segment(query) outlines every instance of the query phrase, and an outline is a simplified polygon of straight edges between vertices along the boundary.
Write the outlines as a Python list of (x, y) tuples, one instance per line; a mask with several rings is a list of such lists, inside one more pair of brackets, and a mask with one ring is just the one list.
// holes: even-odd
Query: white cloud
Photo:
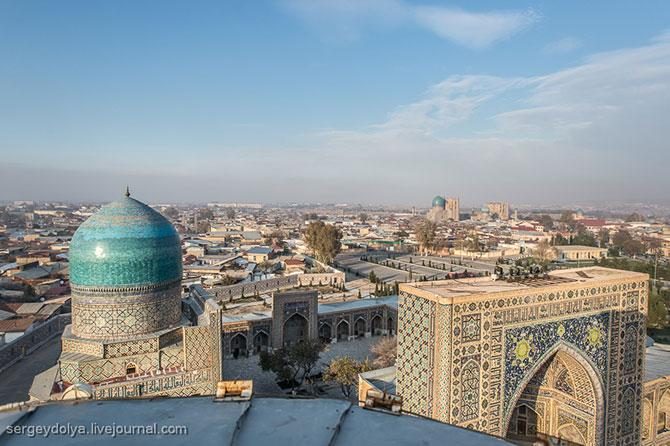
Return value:
[(357, 160), (347, 175), (364, 175), (388, 173), (387, 179), (380, 179), (373, 187), (393, 188), (400, 181), (408, 188), (391, 189), (400, 196), (421, 193), (429, 197), (433, 191), (452, 191), (468, 199), (492, 197), (540, 202), (583, 199), (604, 200), (654, 200), (666, 202), (670, 181), (665, 168), (670, 162), (667, 143), (670, 139), (670, 128), (667, 124), (667, 105), (670, 101), (670, 39), (654, 39), (649, 45), (597, 54), (586, 59), (582, 64), (542, 76), (515, 78), (488, 76), (453, 76), (427, 90), (422, 98), (393, 110), (385, 121), (363, 129), (332, 131), (321, 135), (321, 153), (337, 154), (342, 159)]
[(555, 41), (548, 44), (544, 47), (544, 52), (548, 54), (566, 54), (581, 48), (583, 44), (581, 40), (573, 37), (566, 37)]
[(418, 6), (399, 0), (285, 0), (283, 3), (287, 10), (328, 37), (345, 40), (355, 40), (363, 30), (370, 27), (418, 26), (442, 38), (467, 47), (476, 48), (484, 48), (509, 37), (529, 27), (539, 19), (539, 15), (533, 11), (505, 11), (471, 12), (459, 9), (436, 6)]
[(507, 38), (527, 28), (538, 20), (538, 15), (531, 10), (523, 12), (498, 12), (474, 13), (461, 10), (430, 6), (431, 7), (415, 7), (415, 16), (418, 23), (441, 37), (467, 47), (476, 48), (485, 48), (496, 42)]

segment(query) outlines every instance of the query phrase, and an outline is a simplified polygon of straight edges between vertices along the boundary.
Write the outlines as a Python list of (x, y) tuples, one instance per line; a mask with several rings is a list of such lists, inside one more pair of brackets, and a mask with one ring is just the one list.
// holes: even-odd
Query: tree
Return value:
[(227, 219), (232, 220), (235, 218), (236, 214), (236, 212), (234, 208), (226, 208), (225, 214)]
[(434, 247), (436, 239), (437, 226), (435, 222), (425, 219), (420, 223), (418, 224), (415, 230), (417, 240), (420, 246), (426, 251), (430, 251)]
[(549, 242), (545, 240), (541, 240), (537, 245), (533, 252), (534, 256), (542, 265), (546, 265), (550, 262), (555, 259), (557, 255), (557, 251), (555, 247), (551, 246)]
[(643, 254), (646, 250), (646, 246), (639, 240), (632, 239), (625, 242), (622, 247), (624, 252), (627, 256), (634, 257), (638, 255)]
[(539, 217), (539, 222), (543, 227), (545, 231), (548, 231), (552, 229), (554, 224), (553, 220), (551, 216), (547, 214), (544, 214)]
[(651, 287), (649, 296), (648, 309), (648, 315), (647, 326), (653, 328), (665, 328), (667, 324), (668, 312), (666, 305), (662, 297), (654, 287)]
[(341, 249), (341, 244), (342, 232), (336, 227), (332, 225), (326, 224), (322, 221), (316, 221), (310, 223), (307, 227), (305, 233), (305, 240), (310, 249), (315, 253), (317, 260), (326, 263), (330, 263)]
[(203, 209), (198, 210), (198, 218), (201, 219), (213, 219), (214, 215), (211, 209), (207, 208), (203, 208)]
[(631, 235), (628, 231), (624, 230), (620, 230), (616, 232), (612, 238), (612, 244), (616, 247), (620, 249), (622, 249), (625, 243), (628, 241), (632, 240), (632, 236)]
[(374, 357), (373, 364), (375, 368), (382, 368), (389, 367), (395, 364), (397, 355), (397, 338), (395, 337), (388, 336), (380, 339), (377, 343), (372, 346), (371, 351)]
[(397, 239), (404, 239), (408, 237), (409, 235), (405, 230), (401, 229), (401, 230), (395, 232), (394, 235)]
[(610, 234), (609, 230), (605, 228), (601, 228), (598, 233), (598, 239), (599, 247), (603, 248), (604, 247), (610, 242)]
[(625, 222), (637, 222), (644, 221), (645, 219), (641, 214), (637, 213), (633, 213), (625, 217)]
[(305, 379), (309, 379), (311, 372), (316, 365), (325, 346), (320, 340), (306, 340), (293, 345), (278, 349), (271, 352), (261, 352), (259, 363), (263, 371), (274, 371), (278, 382), (284, 381), (290, 384), (293, 392), (301, 387)]
[(368, 219), (368, 215), (365, 213), (361, 213), (358, 218), (362, 223), (366, 223), (366, 222)]
[(473, 233), (473, 235), (466, 240), (465, 246), (468, 251), (473, 252), (481, 252), (482, 250), (482, 246), (480, 241), (479, 236), (477, 233)]
[(343, 356), (332, 360), (324, 372), (323, 377), (324, 381), (329, 382), (333, 382), (339, 384), (342, 393), (347, 399), (351, 397), (352, 390), (357, 383), (359, 374), (371, 370), (371, 364), (367, 361), (358, 361), (348, 356)]
[(574, 212), (569, 210), (565, 210), (567, 211), (563, 211), (560, 218), (560, 222), (564, 224), (567, 228), (571, 230), (571, 231), (575, 229), (575, 225)]
[(554, 238), (554, 243), (552, 243), (556, 246), (568, 245), (569, 243), (569, 241), (559, 233)]
[(598, 243), (595, 237), (582, 225), (578, 225), (578, 231), (576, 236), (572, 240), (571, 244), (574, 245), (593, 246), (597, 246)]
[(180, 216), (179, 215), (179, 210), (176, 208), (171, 206), (166, 208), (163, 212), (163, 214), (171, 219), (175, 219)]

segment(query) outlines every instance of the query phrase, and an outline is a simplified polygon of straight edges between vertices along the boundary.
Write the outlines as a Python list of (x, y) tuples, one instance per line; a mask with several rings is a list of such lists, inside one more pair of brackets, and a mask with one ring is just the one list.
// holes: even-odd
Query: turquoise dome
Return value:
[(92, 287), (132, 287), (164, 284), (181, 280), (182, 274), (181, 239), (172, 224), (158, 212), (126, 194), (125, 198), (104, 206), (95, 214), (86, 220), (76, 231), (71, 241), (69, 254), (71, 283), (75, 286)]
[(432, 201), (432, 207), (436, 207), (445, 208), (446, 204), (446, 200), (442, 197), (440, 196), (435, 196)]

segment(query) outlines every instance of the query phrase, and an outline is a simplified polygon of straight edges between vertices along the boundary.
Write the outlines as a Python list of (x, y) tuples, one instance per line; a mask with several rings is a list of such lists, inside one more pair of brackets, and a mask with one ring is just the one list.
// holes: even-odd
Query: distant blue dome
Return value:
[(440, 196), (435, 196), (432, 201), (432, 207), (436, 207), (445, 208), (446, 204), (446, 200), (442, 197)]
[(69, 255), (70, 267), (70, 278), (72, 285), (87, 287), (129, 287), (159, 285), (182, 280), (182, 263), (180, 238), (172, 224), (158, 212), (128, 195), (122, 199), (104, 206), (80, 226), (72, 238)]

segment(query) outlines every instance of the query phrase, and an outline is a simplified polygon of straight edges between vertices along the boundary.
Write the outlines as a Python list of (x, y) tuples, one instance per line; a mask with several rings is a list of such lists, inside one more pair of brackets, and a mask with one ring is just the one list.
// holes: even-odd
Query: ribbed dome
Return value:
[(180, 239), (172, 224), (159, 213), (148, 206), (127, 196), (120, 200), (104, 206), (80, 226), (73, 236), (70, 246), (70, 278), (72, 285), (88, 287), (131, 287), (163, 284), (180, 280), (182, 275), (182, 264)]
[(436, 207), (445, 208), (446, 204), (446, 200), (442, 197), (440, 196), (435, 196), (432, 201), (432, 207)]

